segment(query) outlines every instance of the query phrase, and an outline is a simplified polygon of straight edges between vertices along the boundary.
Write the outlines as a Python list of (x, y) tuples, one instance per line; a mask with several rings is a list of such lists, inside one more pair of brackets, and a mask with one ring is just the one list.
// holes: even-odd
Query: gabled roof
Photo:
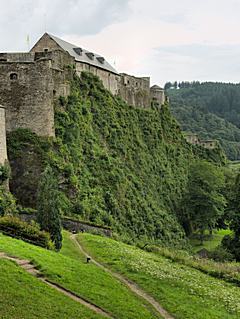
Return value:
[(75, 58), (75, 60), (84, 63), (95, 66), (99, 68), (107, 70), (113, 73), (118, 74), (118, 72), (101, 56), (95, 53), (93, 53), (81, 48), (76, 45), (69, 43), (57, 37), (50, 34), (47, 35), (53, 40), (64, 50), (68, 52), (71, 56)]

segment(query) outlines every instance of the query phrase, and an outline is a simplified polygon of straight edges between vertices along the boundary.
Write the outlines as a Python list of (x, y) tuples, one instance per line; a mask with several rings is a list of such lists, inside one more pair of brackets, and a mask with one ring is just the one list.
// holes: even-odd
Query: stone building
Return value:
[(146, 108), (150, 106), (151, 101), (150, 100), (150, 77), (136, 77), (123, 73), (119, 75), (118, 86), (118, 90), (117, 94), (120, 96), (130, 105)]
[(0, 105), (0, 165), (4, 165), (7, 160), (7, 154), (6, 137), (5, 118), (5, 109), (4, 107)]
[(218, 143), (218, 141), (216, 140), (201, 140), (197, 134), (193, 133), (185, 133), (184, 136), (187, 142), (194, 145), (198, 145), (204, 147), (202, 148), (211, 149), (215, 149), (217, 147)]
[(105, 88), (109, 90), (113, 95), (119, 95), (129, 104), (135, 107), (150, 107), (152, 99), (160, 106), (165, 102), (165, 97), (164, 90), (157, 86), (153, 86), (150, 90), (150, 77), (136, 77), (125, 74), (120, 74), (106, 61), (104, 57), (62, 40), (47, 33), (45, 33), (28, 53), (0, 53), (0, 105), (4, 105), (6, 109), (6, 131), (12, 131), (18, 128), (28, 128), (40, 136), (54, 136), (55, 132), (54, 127), (54, 100), (60, 96), (68, 96), (70, 92), (70, 82), (75, 71), (78, 76), (83, 71), (87, 71), (91, 72), (100, 78)]

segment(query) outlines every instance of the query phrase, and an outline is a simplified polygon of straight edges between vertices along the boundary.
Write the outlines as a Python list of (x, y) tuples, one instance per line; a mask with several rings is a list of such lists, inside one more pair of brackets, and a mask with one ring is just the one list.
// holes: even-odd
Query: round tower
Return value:
[(7, 150), (6, 135), (5, 118), (5, 106), (4, 108), (1, 104), (0, 107), (0, 165), (4, 165), (6, 163), (7, 159)]

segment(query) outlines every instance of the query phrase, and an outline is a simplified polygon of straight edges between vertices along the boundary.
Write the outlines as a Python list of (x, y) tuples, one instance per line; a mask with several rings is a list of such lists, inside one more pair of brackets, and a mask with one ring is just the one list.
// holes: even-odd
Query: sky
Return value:
[[(168, 81), (191, 81), (195, 80), (204, 81), (240, 82), (240, 0), (173, 0), (169, 1), (159, 0), (10, 0), (0, 0), (0, 51), (27, 51), (45, 31), (86, 49), (103, 55), (119, 72), (124, 72), (138, 76), (151, 76), (152, 84), (163, 84)], [(30, 43), (26, 42), (29, 35)]]

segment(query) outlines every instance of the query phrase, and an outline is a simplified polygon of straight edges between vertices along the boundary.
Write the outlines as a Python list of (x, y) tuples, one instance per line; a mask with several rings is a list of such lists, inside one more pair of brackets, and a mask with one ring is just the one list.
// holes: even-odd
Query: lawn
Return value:
[[(64, 232), (64, 243), (62, 253), (58, 253), (46, 250), (0, 234), (0, 250), (12, 255), (31, 260), (41, 271), (50, 280), (59, 284), (91, 302), (99, 306), (110, 313), (116, 318), (131, 319), (150, 319), (159, 318), (159, 316), (153, 314), (153, 310), (145, 306), (142, 300), (139, 299), (123, 285), (109, 274), (93, 264), (87, 264), (79, 251), (69, 238), (69, 234)], [(26, 274), (31, 282), (35, 284), (37, 280)], [(67, 318), (78, 318), (75, 316), (70, 316)], [(95, 318), (93, 315), (86, 318)], [(19, 276), (19, 281), (21, 284), (21, 276)], [(3, 288), (8, 285), (6, 281)], [(26, 304), (21, 307), (27, 306), (27, 298)]]
[(204, 248), (208, 250), (208, 251), (212, 251), (213, 250), (220, 245), (222, 240), (225, 235), (231, 234), (231, 231), (228, 229), (224, 230), (223, 228), (222, 230), (216, 231), (214, 231), (212, 237), (206, 238), (208, 239), (204, 240), (203, 245), (201, 245), (200, 240), (196, 238), (194, 238), (190, 239), (190, 243), (192, 247), (193, 251), (195, 253)]
[(88, 234), (79, 234), (78, 239), (85, 248), (100, 261), (112, 269), (121, 273), (138, 283), (141, 287), (154, 297), (168, 311), (173, 314), (175, 318), (182, 319), (235, 319), (240, 318), (240, 289), (234, 285), (212, 277), (188, 266), (174, 262), (157, 254), (149, 253), (134, 247), (110, 239)]
[(80, 319), (99, 319), (104, 317), (96, 314), (92, 311), (74, 301), (62, 294), (49, 287), (10, 261), (0, 259), (0, 319), (34, 319), (38, 318), (45, 319), (67, 319), (71, 318)]

